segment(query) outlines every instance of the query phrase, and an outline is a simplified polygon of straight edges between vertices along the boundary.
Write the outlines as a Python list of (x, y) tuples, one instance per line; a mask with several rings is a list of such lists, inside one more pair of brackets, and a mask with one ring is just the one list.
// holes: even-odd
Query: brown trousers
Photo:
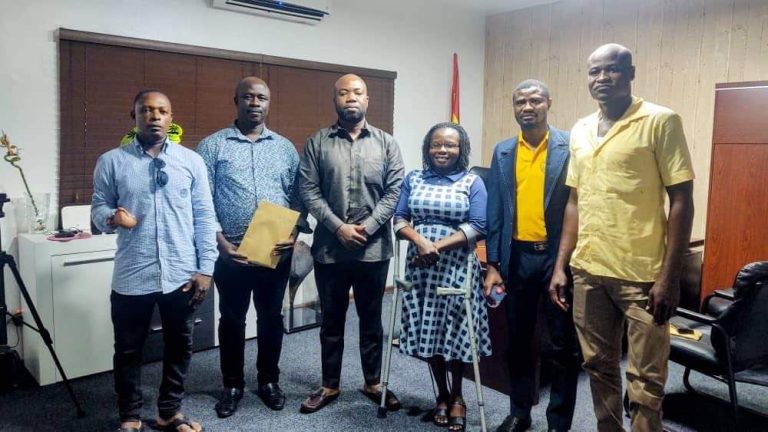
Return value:
[(662, 403), (668, 370), (667, 365), (670, 349), (669, 326), (654, 324), (652, 316), (645, 309), (648, 299), (648, 293), (653, 284), (629, 281), (592, 275), (580, 269), (573, 269), (574, 283), (573, 317), (584, 359), (584, 370), (589, 374), (593, 401), (599, 431), (622, 431), (622, 383), (620, 367), (621, 348), (625, 319), (628, 323), (628, 364), (626, 373), (631, 415), (632, 431), (647, 432), (662, 432)]

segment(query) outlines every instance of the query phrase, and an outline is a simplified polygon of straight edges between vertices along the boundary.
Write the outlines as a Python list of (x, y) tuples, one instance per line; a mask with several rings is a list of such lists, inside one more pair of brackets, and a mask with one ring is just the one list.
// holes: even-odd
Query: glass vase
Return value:
[(31, 193), (33, 195), (25, 194), (26, 202), (26, 214), (29, 233), (44, 233), (48, 231), (48, 215), (50, 207), (50, 203), (51, 193)]

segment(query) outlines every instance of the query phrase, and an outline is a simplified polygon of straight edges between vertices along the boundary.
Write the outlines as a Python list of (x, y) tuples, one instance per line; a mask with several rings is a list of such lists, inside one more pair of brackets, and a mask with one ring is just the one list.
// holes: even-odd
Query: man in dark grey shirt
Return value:
[[(322, 349), (322, 386), (302, 403), (301, 411), (307, 413), (316, 412), (338, 397), (344, 339), (345, 316), (349, 302), (348, 293), (352, 286), (357, 313), (360, 319), (360, 352), (365, 385), (362, 392), (378, 403), (381, 394), (380, 377), (383, 331), (381, 321), (382, 300), (392, 249), (391, 220), (396, 206), (404, 173), (404, 167), (398, 145), (391, 135), (368, 124), (365, 118), (368, 103), (367, 86), (359, 76), (343, 75), (335, 84), (334, 99), (338, 120), (334, 126), (322, 129), (307, 141), (300, 164), (299, 191), (306, 208), (318, 221), (312, 248), (315, 265), (315, 274), (323, 315), (320, 337)], [(387, 408), (395, 410), (401, 406), (394, 394), (387, 393)]]

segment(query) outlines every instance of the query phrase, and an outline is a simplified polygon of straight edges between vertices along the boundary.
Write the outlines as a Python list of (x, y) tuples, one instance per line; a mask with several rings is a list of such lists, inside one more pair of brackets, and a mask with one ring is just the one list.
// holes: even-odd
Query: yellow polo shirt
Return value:
[(515, 174), (516, 184), (516, 228), (515, 239), (522, 241), (533, 241), (538, 242), (547, 240), (547, 235), (544, 214), (544, 195), (546, 163), (549, 132), (547, 132), (538, 146), (534, 147), (524, 140), (522, 132), (518, 136), (518, 146), (516, 154)]
[(571, 265), (595, 275), (604, 276), (639, 282), (654, 282), (661, 270), (666, 244), (665, 187), (691, 180), (695, 177), (680, 117), (670, 109), (633, 97), (631, 104), (622, 118), (598, 141), (598, 112), (577, 121), (570, 135), (570, 158), (566, 184), (578, 190), (579, 234)]

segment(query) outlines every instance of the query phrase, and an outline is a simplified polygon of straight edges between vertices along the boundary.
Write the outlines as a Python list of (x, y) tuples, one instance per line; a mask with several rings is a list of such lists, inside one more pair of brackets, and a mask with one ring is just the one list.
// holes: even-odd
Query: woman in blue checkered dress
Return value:
[[(400, 352), (428, 360), (439, 391), (433, 421), (439, 426), (449, 426), (449, 430), (464, 430), (466, 412), (461, 386), (464, 364), (472, 361), (467, 319), (462, 296), (437, 296), (436, 287), (464, 288), (466, 284), (468, 254), (471, 254), (473, 327), (476, 335), (479, 356), (487, 356), (492, 354), (478, 258), (473, 246), (486, 232), (486, 190), (481, 178), (467, 172), (470, 144), (467, 134), (461, 126), (450, 123), (442, 123), (432, 127), (425, 137), (422, 148), (424, 170), (411, 171), (404, 180), (395, 214), (395, 231), (399, 237), (409, 241), (406, 263), (406, 279), (413, 283), (413, 289), (403, 293), (402, 326), (400, 337)], [(450, 372), (452, 385), (449, 389), (447, 376)]]

